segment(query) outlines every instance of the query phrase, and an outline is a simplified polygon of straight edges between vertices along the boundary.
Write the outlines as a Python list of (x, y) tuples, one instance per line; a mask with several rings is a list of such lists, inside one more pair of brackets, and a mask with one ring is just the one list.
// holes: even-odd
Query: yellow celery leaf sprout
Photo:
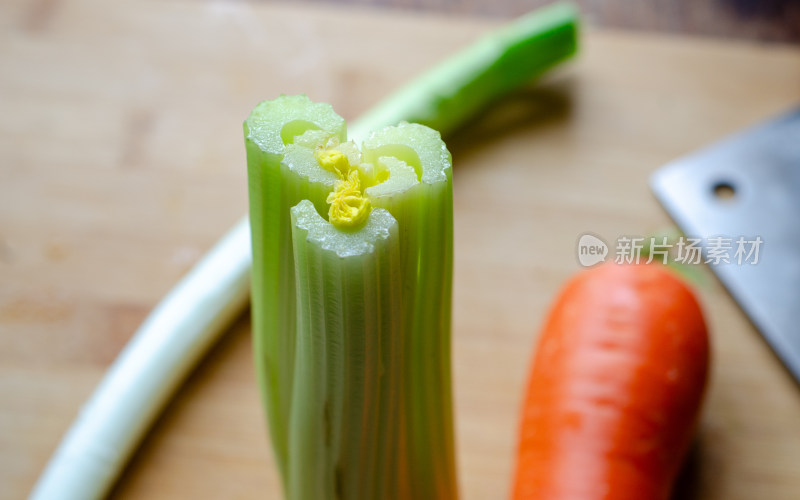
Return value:
[(329, 194), (326, 201), (330, 204), (328, 222), (341, 229), (354, 229), (360, 227), (367, 219), (371, 211), (371, 204), (364, 191), (368, 187), (385, 181), (390, 173), (384, 169), (377, 169), (371, 164), (362, 164), (360, 160), (361, 156), (354, 144), (350, 143), (339, 144), (338, 141), (329, 140), (327, 144), (318, 147), (314, 155), (320, 167), (335, 174), (340, 179), (336, 184), (333, 192)]
[(329, 149), (315, 152), (315, 156), (318, 162), (321, 167), (338, 175), (340, 179), (346, 179), (351, 167), (347, 156), (341, 151), (333, 149)]
[(371, 211), (371, 205), (368, 199), (364, 197), (358, 170), (350, 170), (346, 179), (338, 182), (333, 192), (329, 194), (326, 201), (331, 204), (329, 211), (329, 222), (340, 228), (354, 228), (359, 226), (365, 222)]

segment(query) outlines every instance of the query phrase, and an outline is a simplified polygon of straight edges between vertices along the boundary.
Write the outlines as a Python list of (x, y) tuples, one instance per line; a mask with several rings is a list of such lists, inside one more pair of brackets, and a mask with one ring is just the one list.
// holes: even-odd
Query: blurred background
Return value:
[[(351, 120), (429, 68), (518, 15), (548, 2), (448, 0), (212, 1), (188, 0), (5, 0), (0, 3), (0, 500), (25, 498), (65, 430), (142, 320), (176, 283), (247, 210), (247, 181), (241, 123), (258, 102), (282, 94), (306, 93)], [(522, 388), (540, 323), (557, 290), (579, 267), (575, 255), (576, 239), (587, 231), (613, 242), (620, 235), (649, 235), (675, 226), (647, 188), (649, 176), (664, 164), (800, 103), (800, 0), (580, 0), (585, 23), (579, 56), (481, 113), (446, 141), (454, 156), (456, 256), (453, 307), (453, 358), (460, 482), (464, 500), (506, 498), (509, 488)], [(800, 491), (800, 391), (734, 301), (702, 266), (699, 291), (714, 338), (712, 381), (694, 451), (675, 500), (796, 500)], [(243, 313), (171, 401), (113, 490), (114, 499), (280, 498), (254, 375), (248, 313)]]

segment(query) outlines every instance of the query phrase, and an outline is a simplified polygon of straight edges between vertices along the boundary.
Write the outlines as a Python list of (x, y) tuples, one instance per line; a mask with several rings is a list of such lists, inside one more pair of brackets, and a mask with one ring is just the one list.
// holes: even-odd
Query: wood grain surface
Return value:
[[(486, 20), (279, 4), (167, 2), (13, 1), (0, 3), (0, 499), (24, 499), (61, 436), (110, 363), (149, 310), (247, 208), (242, 121), (258, 100), (302, 91), (353, 118), (401, 84), (497, 24)], [(619, 235), (646, 235), (672, 225), (645, 185), (649, 174), (665, 162), (792, 105), (800, 96), (800, 51), (794, 48), (588, 31), (578, 61), (494, 107), (448, 140), (455, 159), (456, 246), (453, 343), (460, 484), (464, 499), (495, 499), (507, 497), (524, 376), (543, 315), (558, 286), (578, 268), (574, 248), (579, 235), (589, 230), (613, 242)], [(796, 499), (800, 493), (800, 390), (719, 284), (707, 272), (699, 290), (713, 334), (713, 378), (695, 448), (677, 499)], [(184, 385), (126, 470), (111, 497), (117, 499), (280, 498), (254, 377), (247, 315), (243, 316)]]

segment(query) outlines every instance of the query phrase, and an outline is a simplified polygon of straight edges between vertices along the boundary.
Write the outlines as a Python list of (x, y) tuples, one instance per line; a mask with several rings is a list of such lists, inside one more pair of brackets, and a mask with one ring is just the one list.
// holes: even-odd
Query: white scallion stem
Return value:
[(217, 339), (220, 333), (245, 307), (249, 298), (250, 240), (247, 219), (243, 219), (223, 238), (161, 302), (150, 314), (114, 362), (64, 437), (30, 496), (34, 500), (82, 500), (103, 498), (144, 434), (181, 382)]

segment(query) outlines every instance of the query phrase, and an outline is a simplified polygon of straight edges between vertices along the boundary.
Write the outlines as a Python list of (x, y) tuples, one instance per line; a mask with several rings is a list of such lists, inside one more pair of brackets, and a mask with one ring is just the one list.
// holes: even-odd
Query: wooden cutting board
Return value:
[[(421, 16), (400, 12), (233, 2), (129, 2), (14, 0), (0, 7), (0, 498), (24, 499), (61, 436), (114, 357), (150, 309), (247, 208), (242, 121), (257, 101), (284, 93), (306, 93), (352, 119), (407, 80), (498, 24), (484, 20)], [(575, 63), (490, 110), (449, 140), (455, 161), (456, 245), (453, 342), (460, 483), (464, 499), (499, 499), (508, 494), (520, 397), (533, 345), (546, 308), (561, 283), (578, 268), (574, 249), (579, 235), (589, 230), (612, 242), (621, 235), (648, 235), (672, 225), (645, 185), (649, 174), (665, 162), (792, 105), (800, 96), (800, 49), (589, 31), (583, 38), (584, 51)], [(795, 500), (800, 494), (800, 391), (720, 285), (706, 271), (700, 292), (714, 337), (713, 378), (695, 448), (679, 498)], [(248, 318), (244, 314), (187, 382), (135, 456), (112, 495), (117, 499), (280, 498), (253, 373)]]

